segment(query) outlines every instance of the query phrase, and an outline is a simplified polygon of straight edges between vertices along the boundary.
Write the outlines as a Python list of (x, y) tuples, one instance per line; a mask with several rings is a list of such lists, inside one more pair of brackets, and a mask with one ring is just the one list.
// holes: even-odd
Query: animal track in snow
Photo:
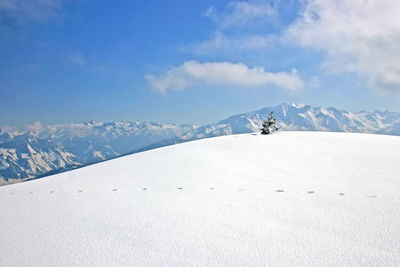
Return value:
[[(376, 198), (379, 196), (375, 195), (365, 195), (366, 198)], [(286, 191), (282, 189), (278, 189), (274, 192), (281, 193), (285, 192)], [(306, 191), (306, 194), (312, 194), (316, 193), (315, 191), (311, 190), (310, 191)], [(83, 193), (87, 191), (82, 189), (77, 191), (75, 192), (77, 193)], [(47, 193), (52, 194), (59, 192), (56, 190), (52, 190)], [(236, 191), (243, 192), (247, 190), (243, 188), (240, 188)], [(343, 192), (339, 192), (338, 195), (340, 196), (344, 196), (347, 194)], [(116, 192), (117, 191), (121, 191), (117, 188), (114, 188), (110, 191)], [(143, 190), (141, 191), (146, 191), (150, 189), (146, 187), (145, 187), (141, 189)], [(30, 194), (36, 194), (36, 192), (35, 191), (31, 191), (27, 193)], [(15, 193), (17, 192), (11, 192), (8, 194), (13, 195), (17, 194)], [(183, 187), (177, 187), (178, 190), (183, 190)], [(209, 190), (213, 190), (216, 188), (212, 187), (209, 187)]]

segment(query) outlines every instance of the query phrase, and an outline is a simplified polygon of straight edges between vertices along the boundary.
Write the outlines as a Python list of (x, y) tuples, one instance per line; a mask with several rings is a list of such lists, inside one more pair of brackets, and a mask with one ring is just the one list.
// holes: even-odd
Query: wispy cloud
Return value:
[(321, 81), (319, 77), (314, 75), (315, 76), (310, 77), (310, 78), (307, 82), (307, 86), (311, 87), (312, 88), (319, 88), (321, 85)]
[(182, 46), (180, 50), (186, 52), (192, 52), (196, 54), (211, 54), (222, 53), (226, 54), (235, 53), (243, 51), (260, 51), (267, 48), (276, 41), (276, 36), (267, 35), (268, 27), (264, 27), (268, 25), (273, 28), (279, 27), (279, 13), (278, 8), (279, 4), (279, 0), (249, 0), (247, 1), (230, 1), (222, 10), (218, 10), (213, 6), (209, 7), (203, 15), (211, 20), (215, 26), (215, 33), (210, 39), (193, 43), (193, 44)]
[(180, 47), (180, 50), (184, 52), (192, 52), (196, 54), (228, 53), (236, 53), (240, 51), (255, 51), (265, 49), (275, 42), (275, 36), (269, 35), (251, 35), (231, 36), (227, 35), (222, 32), (217, 32), (211, 39), (204, 41), (197, 42), (192, 44)]
[(201, 63), (194, 61), (187, 61), (182, 64), (171, 68), (161, 75), (146, 75), (145, 77), (152, 89), (165, 94), (169, 90), (183, 90), (187, 88), (202, 84), (211, 85), (221, 85), (243, 87), (247, 88), (258, 87), (267, 87), (272, 85), (290, 90), (297, 90), (303, 86), (303, 82), (296, 70), (292, 70), (292, 72), (280, 72), (276, 73), (268, 72), (262, 67), (249, 67), (242, 63), (220, 62), (211, 62)]
[(5, 21), (11, 21), (18, 24), (23, 25), (35, 22), (42, 22), (55, 17), (59, 16), (63, 0), (0, 0), (0, 23), (3, 23)]
[(225, 9), (222, 11), (218, 11), (212, 6), (208, 8), (204, 15), (210, 18), (218, 27), (222, 28), (226, 28), (242, 26), (255, 23), (261, 23), (272, 19), (276, 16), (277, 12), (271, 5), (269, 1), (261, 0), (252, 0), (248, 1), (235, 1), (229, 2)]
[(371, 87), (375, 89), (383, 89), (387, 91), (400, 90), (400, 2), (396, 0), (365, 1), (357, 0), (309, 0), (299, 19), (292, 24), (284, 35), (288, 42), (296, 43), (306, 48), (316, 49), (326, 53), (324, 67), (329, 71), (335, 73), (351, 72), (367, 78)]
[(83, 54), (79, 53), (72, 53), (68, 55), (67, 56), (67, 61), (74, 64), (81, 66), (82, 66), (86, 65), (87, 61)]

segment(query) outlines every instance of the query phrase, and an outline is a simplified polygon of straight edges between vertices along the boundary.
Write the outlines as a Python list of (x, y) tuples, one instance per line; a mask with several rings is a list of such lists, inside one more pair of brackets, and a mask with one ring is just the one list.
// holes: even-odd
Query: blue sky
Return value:
[(152, 1), (58, 0), (0, 0), (0, 99), (2, 108), (0, 125), (23, 125), (37, 121), (47, 124), (89, 121), (144, 120), (201, 124), (217, 121), (231, 115), (285, 102), (299, 102), (319, 106), (333, 106), (351, 111), (380, 109), (400, 112), (400, 54), (397, 49), (400, 45), (399, 20), (400, 4), (395, 0), (368, 1), (334, 0), (285, 1), (274, 0), (226, 1), (189, 0)]

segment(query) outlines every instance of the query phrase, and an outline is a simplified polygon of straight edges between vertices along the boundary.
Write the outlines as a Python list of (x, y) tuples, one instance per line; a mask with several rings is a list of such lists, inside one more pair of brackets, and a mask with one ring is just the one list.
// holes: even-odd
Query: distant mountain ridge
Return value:
[(232, 116), (219, 122), (203, 126), (183, 125), (141, 121), (123, 122), (90, 122), (74, 124), (52, 125), (44, 126), (37, 124), (25, 130), (12, 130), (0, 128), (0, 184), (13, 183), (94, 163), (131, 153), (182, 142), (209, 137), (243, 133), (258, 132), (262, 121), (272, 110), (281, 129), (289, 131), (325, 131), (375, 133), (379, 134), (400, 135), (400, 113), (385, 111), (364, 112), (364, 111), (353, 113), (337, 109), (333, 107), (326, 108), (300, 104), (288, 104), (282, 104)]
[(326, 108), (320, 107), (313, 107), (309, 105), (295, 104), (284, 104), (273, 107), (268, 107), (255, 111), (232, 116), (216, 124), (216, 126), (227, 125), (232, 129), (232, 133), (240, 133), (244, 132), (248, 129), (252, 131), (257, 131), (261, 124), (262, 120), (266, 118), (272, 110), (282, 130), (311, 131), (327, 131), (350, 132), (373, 133), (396, 135), (400, 135), (400, 113), (386, 111), (382, 112), (377, 110), (373, 112), (367, 112), (363, 111), (354, 113), (339, 110), (333, 107)]
[(34, 125), (25, 131), (17, 130), (11, 131), (0, 128), (0, 184), (11, 183), (41, 176), (47, 173), (53, 173), (57, 170), (66, 170), (113, 158), (134, 151), (162, 140), (173, 138), (193, 129), (192, 125), (180, 125), (151, 122), (136, 121), (132, 122), (116, 122), (106, 123), (93, 121), (79, 124), (51, 125), (46, 126)]

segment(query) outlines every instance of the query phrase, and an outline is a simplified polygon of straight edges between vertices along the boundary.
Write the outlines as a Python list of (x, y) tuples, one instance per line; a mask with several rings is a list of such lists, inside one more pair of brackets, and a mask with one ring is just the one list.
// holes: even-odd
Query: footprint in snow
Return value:
[(306, 193), (311, 194), (315, 193), (315, 191), (309, 191)]
[(212, 187), (208, 189), (213, 190), (215, 189)]
[(115, 188), (111, 190), (114, 191), (114, 192), (119, 190)]
[(280, 190), (276, 190), (276, 192), (284, 192), (284, 190), (278, 189)]
[(179, 187), (176, 189), (183, 190), (183, 188), (181, 187)]
[(145, 191), (149, 188), (144, 188), (141, 190)]
[(56, 190), (53, 190), (49, 192), (51, 194), (57, 192)]
[(341, 193), (343, 192), (339, 193), (340, 196), (344, 196), (345, 194), (346, 193)]
[(239, 193), (240, 192), (246, 191), (246, 189), (238, 189)]
[(33, 194), (36, 193), (32, 191), (30, 192), (29, 193), (29, 194)]
[(81, 193), (85, 192), (85, 190), (78, 190), (77, 193)]
[(16, 193), (12, 192), (11, 191), (10, 195), (14, 195)]
[(368, 195), (365, 197), (370, 198), (377, 198), (377, 196), (375, 195)]

